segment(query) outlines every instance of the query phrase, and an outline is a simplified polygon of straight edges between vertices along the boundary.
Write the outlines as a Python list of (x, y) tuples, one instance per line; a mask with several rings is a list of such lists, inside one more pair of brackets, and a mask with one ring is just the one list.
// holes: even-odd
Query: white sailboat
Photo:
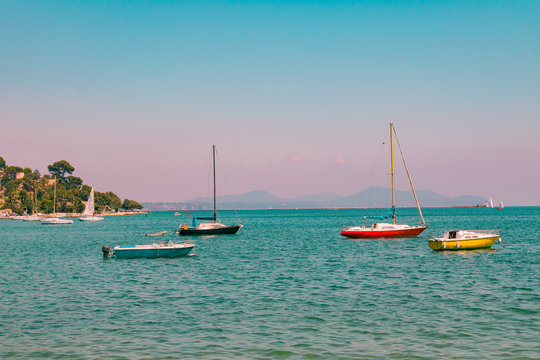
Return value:
[(55, 204), (56, 206), (56, 176), (54, 179), (54, 196), (53, 209), (53, 213), (54, 217), (48, 218), (43, 218), (40, 220), (41, 224), (46, 225), (68, 224), (73, 224), (73, 220), (56, 217)]
[(504, 208), (504, 205), (502, 201), (500, 201), (499, 207), (496, 209), (500, 210)]
[(92, 188), (87, 201), (83, 214), (82, 213), (83, 216), (79, 218), (80, 221), (95, 222), (104, 220), (104, 217), (94, 216), (95, 209), (94, 198), (94, 188)]
[(33, 210), (32, 215), (26, 215), (22, 220), (27, 222), (31, 222), (40, 221), (39, 213), (37, 213), (37, 205), (36, 190), (34, 187)]

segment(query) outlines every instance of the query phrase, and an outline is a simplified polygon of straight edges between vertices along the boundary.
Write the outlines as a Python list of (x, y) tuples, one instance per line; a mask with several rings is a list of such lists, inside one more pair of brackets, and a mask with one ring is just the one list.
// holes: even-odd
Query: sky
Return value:
[[(371, 186), (389, 186), (388, 151), (388, 123), (394, 122), (416, 189), (428, 189), (448, 196), (477, 195), (510, 205), (540, 205), (540, 30), (539, 1), (84, 1), (0, 1), (0, 154), (8, 164), (37, 169), (43, 174), (54, 161), (67, 160), (76, 168), (74, 174), (99, 191), (113, 191), (121, 197), (144, 201), (183, 201), (206, 195), (212, 143), (218, 148), (218, 191), (222, 196), (262, 189), (285, 198), (325, 192), (348, 196)], [(408, 189), (401, 166), (397, 168), (397, 189)]]

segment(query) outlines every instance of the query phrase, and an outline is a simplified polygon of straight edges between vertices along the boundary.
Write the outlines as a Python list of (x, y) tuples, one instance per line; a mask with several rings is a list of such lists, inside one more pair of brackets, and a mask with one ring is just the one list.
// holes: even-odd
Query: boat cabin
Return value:
[(453, 231), (448, 231), (444, 233), (443, 239), (446, 240), (460, 240), (475, 239), (487, 236), (494, 235), (487, 231), (483, 231), (463, 230), (451, 230)]
[(381, 223), (373, 223), (372, 228), (372, 230), (397, 230), (406, 229), (410, 228), (410, 226), (406, 224), (401, 224)]

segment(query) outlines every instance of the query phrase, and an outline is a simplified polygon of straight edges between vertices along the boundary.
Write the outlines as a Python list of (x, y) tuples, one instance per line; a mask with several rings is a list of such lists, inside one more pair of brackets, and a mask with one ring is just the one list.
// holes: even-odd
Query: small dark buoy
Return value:
[(107, 259), (109, 256), (110, 250), (110, 246), (106, 245), (105, 244), (102, 248), (103, 256), (104, 259)]

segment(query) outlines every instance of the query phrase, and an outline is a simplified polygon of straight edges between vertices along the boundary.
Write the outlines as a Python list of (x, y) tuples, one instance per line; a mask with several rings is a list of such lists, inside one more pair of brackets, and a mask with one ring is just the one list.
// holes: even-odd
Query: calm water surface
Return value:
[[(173, 232), (179, 223), (189, 219), (169, 213), (155, 213), (149, 216), (110, 217), (99, 223), (50, 226), (11, 220), (0, 220), (0, 243), (2, 254), (0, 265), (0, 358), (106, 358), (110, 359), (177, 358), (317, 359), (408, 358), (426, 359), (435, 358), (540, 358), (540, 208), (506, 208), (500, 211), (493, 209), (424, 209), (424, 215), (432, 224), (421, 238), (378, 240), (354, 240), (342, 238), (339, 233), (343, 225), (359, 224), (362, 216), (381, 212), (366, 210), (242, 211), (239, 215), (245, 227), (235, 236), (181, 238), (196, 242), (196, 256), (172, 259), (102, 260), (101, 246), (152, 243), (143, 233), (167, 230), (174, 241), (179, 238)], [(438, 234), (451, 228), (500, 229), (506, 248), (495, 244), (492, 250), (435, 253), (426, 246), (429, 233)], [(234, 213), (222, 212), (222, 220), (234, 220)], [(414, 217), (414, 210), (400, 210), (399, 214)]]

